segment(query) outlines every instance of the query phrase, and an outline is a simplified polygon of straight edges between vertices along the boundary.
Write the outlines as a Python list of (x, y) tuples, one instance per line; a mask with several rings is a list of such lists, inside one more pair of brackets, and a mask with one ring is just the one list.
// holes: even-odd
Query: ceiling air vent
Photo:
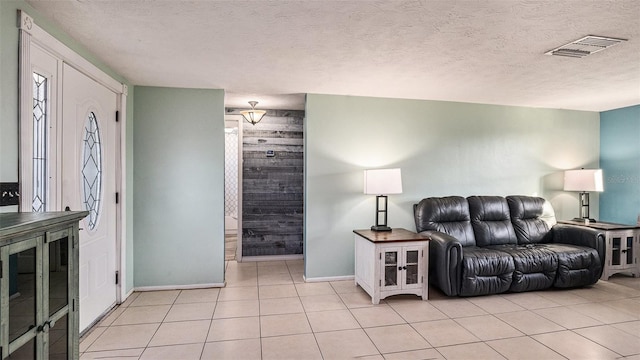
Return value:
[(594, 53), (598, 52), (627, 40), (623, 39), (589, 35), (582, 38), (549, 51), (544, 54), (548, 55), (552, 55), (572, 57), (581, 58)]

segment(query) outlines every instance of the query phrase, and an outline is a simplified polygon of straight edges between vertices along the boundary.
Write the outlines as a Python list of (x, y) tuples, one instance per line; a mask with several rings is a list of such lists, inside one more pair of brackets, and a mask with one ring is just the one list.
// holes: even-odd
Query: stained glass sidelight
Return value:
[(43, 212), (47, 210), (47, 186), (48, 182), (47, 165), (47, 143), (48, 115), (47, 111), (48, 91), (48, 79), (40, 74), (33, 72), (33, 157), (32, 186), (33, 190), (32, 209), (35, 212)]
[(100, 133), (95, 113), (90, 112), (85, 122), (83, 142), (82, 168), (83, 196), (83, 201), (85, 210), (89, 211), (89, 229), (93, 230), (97, 223), (100, 211), (101, 191), (101, 177), (102, 173)]

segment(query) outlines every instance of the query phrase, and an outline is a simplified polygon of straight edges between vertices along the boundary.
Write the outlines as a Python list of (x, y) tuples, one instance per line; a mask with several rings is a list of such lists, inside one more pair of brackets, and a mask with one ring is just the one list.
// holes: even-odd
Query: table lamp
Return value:
[(364, 193), (376, 195), (376, 206), (375, 225), (371, 227), (371, 231), (389, 231), (393, 230), (387, 224), (387, 194), (398, 194), (402, 193), (401, 169), (395, 168), (393, 169), (373, 169), (364, 171)]
[(584, 221), (595, 222), (595, 220), (590, 218), (589, 211), (589, 192), (592, 191), (603, 192), (603, 174), (601, 169), (581, 169), (579, 170), (567, 170), (564, 174), (564, 191), (576, 191), (580, 192), (580, 217), (572, 219), (575, 221)]

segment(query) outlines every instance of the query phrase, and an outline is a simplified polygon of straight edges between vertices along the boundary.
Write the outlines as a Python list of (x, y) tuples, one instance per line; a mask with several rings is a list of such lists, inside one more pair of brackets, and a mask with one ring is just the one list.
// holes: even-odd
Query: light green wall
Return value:
[(133, 196), (134, 192), (134, 148), (133, 144), (134, 132), (134, 108), (135, 86), (128, 86), (127, 106), (126, 139), (126, 177), (125, 181), (126, 185), (126, 197), (124, 200), (124, 206), (126, 210), (126, 252), (125, 266), (126, 275), (125, 294), (133, 290), (134, 286), (134, 216), (134, 200)]
[[(133, 287), (133, 217), (133, 147), (132, 143), (133, 131), (133, 90), (131, 84), (121, 76), (114, 72), (73, 39), (63, 32), (54, 24), (43, 17), (23, 0), (0, 0), (0, 182), (18, 182), (18, 156), (19, 152), (18, 131), (18, 105), (19, 33), (17, 25), (17, 9), (25, 10), (34, 19), (35, 23), (59, 40), (116, 80), (128, 85), (130, 90), (127, 105), (127, 137), (126, 141), (127, 175), (126, 180), (127, 196), (125, 200), (125, 206), (127, 210), (127, 257), (126, 261), (127, 281), (124, 292), (130, 291)], [(17, 207), (0, 207), (0, 211), (18, 211)]]
[(134, 176), (134, 187), (135, 197), (133, 215), (136, 223), (134, 234), (135, 287), (223, 283), (224, 279), (224, 91), (150, 87), (135, 87), (134, 135), (133, 139), (136, 165)]
[[(504, 195), (517, 194), (542, 196), (551, 201), (560, 220), (578, 216), (578, 194), (563, 192), (563, 169), (599, 166), (599, 113), (588, 112), (444, 102), (308, 94), (306, 106), (305, 263), (305, 277), (314, 278), (354, 275), (353, 229), (366, 229), (374, 223), (375, 197), (363, 194), (363, 169), (398, 167), (402, 168), (403, 194), (389, 196), (389, 226), (415, 230), (411, 206), (424, 197), (455, 195)], [(592, 200), (592, 214), (598, 214), (597, 195)]]
[[(18, 182), (18, 63), (18, 34), (16, 9), (19, 4), (25, 4), (21, 1), (0, 1), (0, 182)], [(17, 211), (17, 207), (11, 207), (13, 211)]]
[(604, 221), (628, 224), (636, 224), (640, 218), (640, 105), (608, 111), (601, 113), (601, 127), (600, 131), (601, 147), (600, 160), (605, 180), (604, 191), (601, 195), (600, 210), (600, 219)]

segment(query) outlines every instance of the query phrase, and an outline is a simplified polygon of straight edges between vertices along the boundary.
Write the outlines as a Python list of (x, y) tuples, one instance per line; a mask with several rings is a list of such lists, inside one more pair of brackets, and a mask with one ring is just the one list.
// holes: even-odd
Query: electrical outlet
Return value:
[(0, 206), (4, 206), (19, 205), (20, 198), (19, 189), (19, 185), (17, 182), (13, 183), (9, 182), (2, 182), (0, 185)]

